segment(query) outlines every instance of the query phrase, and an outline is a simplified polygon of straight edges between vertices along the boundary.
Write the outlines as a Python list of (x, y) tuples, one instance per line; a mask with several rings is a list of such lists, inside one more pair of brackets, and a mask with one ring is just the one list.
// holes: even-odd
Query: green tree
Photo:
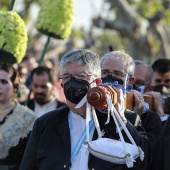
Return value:
[[(169, 30), (170, 22), (170, 1), (168, 0), (110, 0), (106, 0), (104, 5), (108, 7), (106, 12), (104, 7), (100, 13), (100, 16), (95, 17), (92, 24), (104, 31), (110, 30), (118, 33), (119, 37), (123, 43), (122, 44), (124, 47), (125, 51), (129, 53), (134, 59), (140, 59), (148, 62), (152, 62), (156, 59), (161, 57), (162, 58), (170, 58), (170, 34)], [(113, 46), (117, 46), (114, 43)], [(114, 39), (114, 35), (112, 38)], [(119, 49), (119, 47), (115, 49)]]

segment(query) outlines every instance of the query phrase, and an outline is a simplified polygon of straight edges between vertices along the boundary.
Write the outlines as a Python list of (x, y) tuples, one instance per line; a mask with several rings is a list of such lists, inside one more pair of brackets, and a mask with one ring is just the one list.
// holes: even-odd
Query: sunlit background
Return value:
[[(138, 59), (150, 63), (159, 58), (170, 58), (170, 8), (170, 0), (153, 0), (149, 1), (137, 0), (88, 0), (83, 1), (77, 0), (73, 0), (75, 13), (72, 32), (69, 38), (65, 41), (54, 39), (52, 37), (47, 51), (46, 58), (53, 58), (58, 61), (63, 54), (71, 49), (82, 48), (88, 48), (96, 52), (101, 56), (107, 52), (113, 50), (123, 50), (129, 54), (135, 59)], [(35, 24), (40, 7), (43, 0), (16, 0), (14, 10), (17, 11), (24, 20), (27, 26), (27, 30), (29, 37), (28, 46), (26, 56), (33, 55), (38, 59), (41, 55), (44, 45), (47, 40), (47, 36), (43, 35), (36, 30)], [(7, 10), (8, 5), (10, 4), (10, 0), (0, 0), (1, 10)]]

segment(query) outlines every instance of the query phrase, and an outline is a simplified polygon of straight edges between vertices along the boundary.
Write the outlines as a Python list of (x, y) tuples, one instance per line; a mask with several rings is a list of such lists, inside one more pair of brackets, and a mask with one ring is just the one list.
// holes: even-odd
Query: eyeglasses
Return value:
[(82, 73), (78, 73), (73, 75), (71, 74), (66, 73), (66, 74), (61, 75), (60, 78), (60, 80), (61, 78), (63, 82), (66, 82), (70, 80), (71, 78), (72, 77), (73, 77), (79, 80), (87, 80), (89, 76), (92, 76), (92, 74)]
[(109, 72), (108, 70), (102, 70), (101, 73), (101, 77), (104, 78), (108, 76), (108, 75), (112, 75), (113, 77), (120, 78), (124, 78), (125, 77), (127, 73), (125, 73), (118, 71)]
[(150, 83), (146, 83), (143, 81), (135, 81), (134, 85), (135, 84), (137, 87), (146, 86), (144, 87), (149, 86)]

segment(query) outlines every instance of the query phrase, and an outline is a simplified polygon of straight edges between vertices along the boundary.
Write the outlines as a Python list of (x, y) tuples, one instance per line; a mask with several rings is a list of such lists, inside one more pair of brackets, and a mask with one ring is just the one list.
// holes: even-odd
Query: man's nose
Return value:
[(40, 87), (37, 87), (36, 91), (38, 92), (42, 92), (44, 90)]

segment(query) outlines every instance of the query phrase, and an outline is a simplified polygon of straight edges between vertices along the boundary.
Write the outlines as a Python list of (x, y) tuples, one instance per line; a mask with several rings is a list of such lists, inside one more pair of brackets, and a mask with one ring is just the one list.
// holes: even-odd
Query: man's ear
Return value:
[(133, 76), (130, 76), (129, 80), (129, 84), (134, 84), (136, 80), (137, 79)]
[(97, 86), (102, 83), (102, 80), (98, 78), (96, 80), (96, 84)]

